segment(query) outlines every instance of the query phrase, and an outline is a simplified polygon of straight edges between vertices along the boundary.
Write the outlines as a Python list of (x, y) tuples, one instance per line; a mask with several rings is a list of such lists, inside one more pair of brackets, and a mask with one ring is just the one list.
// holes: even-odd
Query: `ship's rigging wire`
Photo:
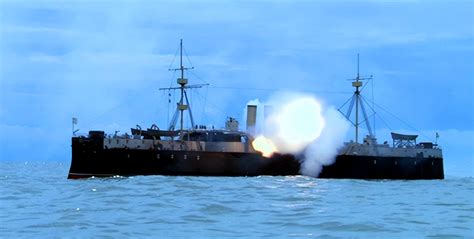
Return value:
[[(374, 116), (373, 124), (374, 130), (374, 137), (375, 135), (375, 116), (378, 116), (383, 123), (392, 131), (392, 128), (387, 123), (375, 110), (375, 106), (387, 113), (411, 129), (428, 139), (431, 139), (420, 131), (381, 106), (375, 103), (373, 88), (373, 80), (369, 78), (367, 80), (371, 82), (372, 90), (372, 95), (371, 106), (366, 98), (360, 95), (361, 99), (369, 106), (373, 113), (371, 116)], [(227, 86), (211, 86), (207, 85), (205, 96), (203, 96), (198, 92), (195, 93), (203, 100), (203, 108), (201, 116), (205, 122), (207, 115), (205, 110), (208, 103), (207, 100), (208, 92), (209, 88), (228, 90), (242, 90), (265, 91), (284, 91), (283, 89), (273, 88), (257, 88), (249, 87)], [(126, 103), (130, 103), (130, 101), (124, 101), (107, 110), (90, 121), (86, 121), (86, 125), (90, 124), (101, 118), (106, 114), (122, 106)], [(306, 91), (309, 92), (319, 94), (351, 94), (354, 92), (338, 91)], [(169, 124), (171, 97), (171, 88), (168, 92), (167, 123)], [(180, 48), (178, 47), (176, 50), (170, 65), (169, 64), (169, 69), (171, 69), (176, 59)], [(185, 48), (183, 48), (184, 54), (190, 65), (193, 69), (193, 65)], [(192, 71), (187, 71), (206, 84), (209, 84), (198, 75)], [(226, 114), (223, 109), (213, 104), (211, 104), (215, 109), (219, 111), (224, 115)], [(172, 87), (176, 72), (174, 70), (170, 82), (170, 88)], [(340, 111), (352, 98), (349, 98), (338, 110)], [(176, 102), (176, 97), (175, 90), (173, 90), (173, 103)], [(360, 91), (362, 91), (370, 84), (365, 84)], [(134, 96), (142, 92), (138, 90), (132, 95)], [(193, 97), (193, 92), (191, 92), (191, 102), (194, 102)]]
[[(400, 118), (393, 113), (392, 113), (386, 109), (376, 103), (372, 101), (373, 102), (368, 101), (383, 111), (399, 121), (406, 126), (412, 130), (415, 131), (427, 139), (433, 141), (432, 137), (430, 137), (426, 135), (422, 132), (416, 128)], [(363, 98), (367, 103), (368, 100), (364, 98)], [(389, 126), (390, 130), (392, 129)], [(381, 118), (380, 115), (379, 118)]]
[(193, 67), (194, 69), (194, 67), (189, 57), (189, 55), (188, 55), (186, 50), (184, 46), (183, 45), (183, 50), (184, 54), (186, 57), (192, 69)]
[[(174, 61), (175, 61), (179, 51), (180, 47), (178, 46), (176, 50), (172, 60), (168, 68), (168, 69), (172, 69), (173, 63), (174, 65)], [(172, 86), (171, 84), (170, 87)]]
[[(197, 91), (195, 92), (198, 98), (199, 97), (203, 100), (204, 104), (203, 102), (201, 117), (201, 121), (203, 122), (207, 122), (207, 115), (205, 110), (206, 108), (208, 92), (209, 87), (209, 83), (193, 71), (187, 71), (191, 74), (197, 79), (201, 81), (205, 84), (206, 90), (206, 92), (204, 96), (203, 96)], [(183, 51), (186, 58), (192, 68), (194, 68), (188, 53), (187, 52), (185, 47), (183, 47)], [(191, 91), (191, 100), (194, 104), (193, 95), (193, 91)], [(214, 124), (216, 123), (214, 122), (213, 122)]]
[(201, 115), (203, 122), (206, 122), (207, 120), (207, 112), (205, 111), (207, 102), (207, 99), (209, 87), (207, 84), (206, 88), (206, 92), (205, 95), (204, 102), (202, 110), (202, 114)]
[[(374, 96), (374, 87), (373, 82), (374, 82), (373, 78), (369, 78), (370, 84), (371, 82), (372, 103), (376, 102), (375, 101)], [(373, 135), (374, 133), (374, 137), (376, 137), (376, 124), (375, 126), (376, 122), (375, 119), (376, 113), (374, 109), (373, 125), (374, 129)], [(372, 105), (372, 109), (376, 108), (375, 107), (373, 103)]]
[(201, 77), (197, 74), (192, 71), (188, 72), (190, 73), (196, 77), (196, 79), (200, 80), (201, 81), (206, 84), (208, 84), (208, 82), (206, 81)]
[[(85, 126), (89, 126), (107, 114), (127, 104), (129, 104), (133, 102), (129, 100), (123, 100), (125, 101), (120, 102), (114, 106), (108, 109), (97, 115), (93, 118), (89, 120), (86, 119), (84, 124)], [(132, 90), (130, 95), (130, 89), (129, 91), (129, 95), (131, 99), (136, 98), (137, 95), (142, 94), (142, 90), (138, 89), (136, 91)], [(170, 112), (169, 114), (169, 109), (171, 102), (171, 93), (169, 89), (168, 94), (168, 100), (167, 119), (169, 125), (169, 118)], [(170, 65), (169, 68), (171, 68), (175, 61), (178, 53), (179, 51), (179, 47), (178, 47), (174, 55)], [(174, 70), (170, 81), (170, 87), (172, 87), (175, 78), (176, 72)], [(173, 93), (173, 101), (176, 101), (176, 96), (174, 90)]]
[[(205, 103), (204, 102), (203, 112), (205, 112), (206, 107), (208, 104), (216, 110), (220, 112), (220, 114), (225, 115), (227, 114), (224, 109), (215, 105), (210, 102), (207, 102), (207, 95), (208, 91), (206, 88), (206, 94), (205, 96), (201, 95), (198, 91), (196, 91), (196, 95), (202, 99)], [(217, 125), (215, 120), (212, 118), (209, 119), (211, 120), (213, 125)], [(204, 113), (204, 120), (202, 121), (206, 122), (207, 117), (207, 113)]]
[[(412, 130), (429, 140), (433, 140), (433, 139), (422, 132), (397, 116), (376, 103), (375, 102), (374, 98), (373, 79), (370, 78), (367, 80), (371, 82), (372, 90), (372, 100), (369, 100), (361, 94), (360, 93), (360, 97), (363, 101), (370, 109), (373, 113), (369, 117), (373, 117), (374, 137), (375, 135), (375, 120), (376, 116), (380, 119), (383, 124), (392, 131), (393, 131), (389, 124), (386, 122), (380, 114), (379, 115), (375, 109), (375, 107), (376, 107), (380, 109), (403, 124)], [(338, 110), (342, 113), (341, 109), (349, 102), (351, 101), (351, 105), (348, 107), (352, 108), (353, 99), (355, 98), (351, 97), (346, 101), (344, 103)], [(364, 84), (360, 91), (361, 92), (369, 85), (367, 81), (367, 84)], [(368, 120), (368, 117), (367, 119), (363, 119), (365, 120), (359, 123), (363, 123), (366, 120)], [(354, 124), (350, 119), (348, 120), (350, 121)], [(347, 118), (347, 113), (346, 116)]]
[[(206, 91), (206, 93), (204, 97), (202, 97), (197, 91), (196, 93), (202, 98), (203, 98), (204, 104), (203, 109), (201, 116), (201, 118), (206, 118), (205, 109), (207, 103), (208, 87), (209, 84), (198, 75), (192, 71), (187, 71), (187, 73), (189, 73), (193, 75), (199, 80), (205, 83)], [(190, 69), (194, 69), (194, 67), (189, 56), (189, 55), (184, 47), (182, 48), (183, 52), (190, 66)], [(179, 51), (180, 47), (178, 47), (175, 53), (172, 63), (170, 64), (169, 68), (173, 68), (172, 67), (177, 56)], [(168, 98), (168, 125), (170, 122), (169, 123), (169, 118), (170, 112), (169, 114), (169, 109), (171, 102), (170, 98), (169, 100)], [(172, 88), (173, 83), (175, 75), (175, 70), (172, 77), (172, 78), (170, 82), (170, 88)], [(173, 103), (176, 101), (175, 96), (175, 89), (169, 89), (168, 92), (172, 91), (173, 90), (173, 97), (174, 95)], [(194, 103), (193, 91), (191, 89), (191, 99), (190, 104)]]
[(363, 117), (367, 119), (364, 119), (365, 122), (366, 120), (369, 121), (369, 118), (374, 115), (376, 114), (376, 112), (374, 108), (369, 104), (367, 100), (364, 96), (360, 95), (360, 97), (370, 109), (372, 111), (372, 115), (371, 113), (370, 117)]
[[(378, 104), (371, 100), (367, 99), (361, 95), (362, 100), (365, 102), (374, 113), (373, 115), (378, 117), (384, 125), (392, 131), (393, 130), (387, 122), (383, 118), (379, 113), (378, 115), (373, 107), (374, 106), (376, 107), (402, 123), (406, 126), (415, 131), (427, 139), (434, 140), (422, 132), (402, 119)], [(125, 100), (121, 102), (99, 114), (96, 117), (89, 120), (85, 120), (85, 128), (104, 116), (120, 107), (121, 107), (132, 102), (133, 101)], [(195, 94), (203, 100), (203, 112), (202, 116), (205, 123), (207, 119), (207, 115), (205, 109), (208, 103), (222, 114), (225, 115), (226, 113), (223, 109), (209, 102), (207, 102), (207, 98), (209, 87), (206, 87), (205, 97), (198, 92)], [(142, 90), (137, 90), (128, 95), (133, 99), (137, 95), (142, 93)], [(168, 92), (168, 124), (169, 122), (169, 106), (171, 103), (170, 99), (171, 95), (169, 90)], [(228, 87), (228, 89), (245, 89), (247, 88), (241, 87)], [(173, 90), (173, 102), (176, 102), (176, 97), (175, 90)], [(338, 94), (344, 93), (345, 94), (348, 92), (331, 92)], [(352, 99), (347, 100), (340, 109)], [(216, 122), (213, 120), (211, 120), (214, 126)], [(213, 88), (220, 88), (218, 87), (210, 87)], [(324, 91), (322, 92), (331, 93)]]
[[(208, 86), (211, 88), (215, 89), (234, 90), (244, 90), (263, 91), (272, 91), (276, 92), (281, 91), (288, 91), (288, 89), (272, 88), (259, 88), (247, 87), (227, 86)], [(352, 94), (352, 92), (342, 91), (317, 91), (305, 90), (302, 92), (306, 92), (320, 94)]]
[[(171, 96), (171, 90), (168, 90), (168, 95), (167, 114), (167, 125), (171, 124), (170, 123), (170, 114)], [(168, 68), (168, 69), (172, 69), (172, 67), (174, 63), (179, 52), (180, 46), (178, 46), (176, 50), (172, 60)], [(175, 78), (176, 71), (173, 71), (173, 73), (170, 80), (170, 84), (169, 88), (171, 88), (173, 86), (173, 82)], [(173, 102), (175, 102), (175, 93), (173, 90)]]
[[(171, 123), (170, 122), (169, 118), (170, 116), (170, 112), (171, 96), (171, 90), (168, 90), (168, 99), (167, 116), (167, 124)], [(170, 89), (172, 85), (172, 83), (175, 77), (176, 71), (173, 71), (173, 72), (170, 82)], [(175, 100), (175, 93), (173, 90), (173, 103)]]
[(377, 116), (382, 122), (382, 124), (383, 122), (385, 126), (391, 130), (389, 131), (393, 131), (389, 124), (383, 119), (384, 118), (379, 115), (381, 114), (375, 114), (375, 116)]
[(140, 98), (139, 95), (143, 94), (143, 90), (141, 89), (128, 89), (127, 94), (128, 97), (117, 104), (107, 109), (101, 113), (93, 115), (88, 119), (86, 118), (84, 121), (84, 128), (91, 128), (92, 124), (96, 122), (103, 117), (111, 112), (115, 111), (117, 109), (129, 104), (133, 103), (132, 99)]
[[(382, 117), (379, 116), (375, 110), (374, 101), (375, 103), (374, 91), (374, 87), (373, 83), (374, 81), (371, 75), (367, 80), (368, 81), (363, 87), (361, 90), (361, 91), (368, 85), (369, 81), (371, 85), (371, 92), (372, 102), (372, 106), (370, 107), (370, 105), (366, 100), (367, 105), (371, 108), (373, 112), (373, 121), (372, 125), (374, 129), (373, 132), (373, 136), (376, 137), (376, 119), (375, 121), (376, 115), (385, 123), (385, 121), (383, 121)], [(368, 118), (367, 120), (369, 120)]]

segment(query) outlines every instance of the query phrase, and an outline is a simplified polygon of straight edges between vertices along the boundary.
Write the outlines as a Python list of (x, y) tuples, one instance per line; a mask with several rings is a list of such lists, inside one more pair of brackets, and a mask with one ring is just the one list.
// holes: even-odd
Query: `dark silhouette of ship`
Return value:
[[(239, 130), (239, 122), (233, 118), (228, 118), (225, 129), (208, 129), (203, 125), (195, 125), (186, 90), (203, 87), (200, 85), (188, 85), (188, 80), (184, 76), (184, 72), (190, 68), (183, 67), (182, 56), (182, 40), (180, 46), (180, 68), (173, 69), (182, 73), (177, 80), (179, 87), (169, 88), (180, 90), (180, 100), (176, 106), (176, 111), (167, 130), (161, 130), (155, 125), (145, 130), (139, 126), (131, 129), (131, 134), (119, 135), (107, 135), (102, 131), (89, 131), (88, 136), (72, 136), (72, 160), (68, 176), (69, 179), (100, 177), (143, 175), (180, 175), (203, 176), (247, 176), (270, 175), (300, 175), (300, 161), (297, 155), (274, 153), (268, 157), (255, 150), (252, 144), (254, 138), (248, 132), (256, 124), (256, 106), (247, 106), (247, 133)], [(334, 164), (324, 167), (319, 177), (326, 178), (391, 179), (444, 179), (442, 151), (434, 143), (416, 143), (417, 135), (404, 135), (392, 133), (394, 142), (392, 146), (386, 144), (378, 144), (371, 133), (365, 138), (363, 143), (358, 143), (359, 115), (359, 105), (367, 118), (360, 94), (363, 79), (358, 76), (352, 84), (356, 88), (351, 105), (356, 105), (356, 140), (345, 144), (339, 153)], [(190, 129), (183, 129), (183, 115), (186, 111), (192, 124)], [(179, 129), (176, 128), (179, 119)], [(350, 114), (345, 115), (349, 118)]]

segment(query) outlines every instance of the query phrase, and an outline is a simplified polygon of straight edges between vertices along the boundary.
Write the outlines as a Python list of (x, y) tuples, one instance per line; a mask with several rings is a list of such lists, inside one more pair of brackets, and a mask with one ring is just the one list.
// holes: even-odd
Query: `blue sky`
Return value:
[[(361, 54), (361, 74), (374, 76), (374, 98), (377, 104), (408, 123), (410, 128), (381, 109), (376, 110), (387, 124), (376, 122), (378, 140), (388, 140), (390, 130), (422, 134), (421, 140), (434, 140), (435, 132), (439, 132), (445, 158), (446, 175), (474, 176), (474, 27), (474, 1), (364, 1), (0, 1), (0, 160), (70, 160), (71, 117), (77, 116), (82, 134), (92, 129), (120, 130), (124, 132), (138, 123), (144, 127), (155, 123), (164, 128), (174, 107), (168, 105), (168, 92), (157, 90), (174, 84), (176, 76), (167, 70), (173, 61), (180, 38), (184, 39), (186, 52), (195, 70), (187, 76), (194, 84), (209, 83), (209, 87), (191, 93), (196, 121), (222, 127), (227, 115), (241, 118), (246, 102), (255, 99), (265, 100), (277, 90), (311, 92), (328, 105), (341, 106), (351, 95), (352, 89), (348, 80), (356, 75), (356, 54)], [(366, 88), (366, 97), (371, 99), (371, 89)], [(171, 92), (172, 102), (178, 96)]]

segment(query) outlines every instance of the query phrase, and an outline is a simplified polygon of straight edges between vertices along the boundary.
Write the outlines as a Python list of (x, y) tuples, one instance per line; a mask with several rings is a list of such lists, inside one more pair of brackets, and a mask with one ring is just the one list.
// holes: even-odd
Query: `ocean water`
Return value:
[(149, 176), (121, 177), (102, 179), (66, 180), (69, 163), (9, 162), (0, 162), (0, 238), (80, 238), (103, 237), (108, 238), (227, 237), (303, 237), (330, 238), (474, 238), (474, 178), (450, 178), (430, 181), (340, 180), (317, 179), (303, 176), (281, 177), (183, 177)]

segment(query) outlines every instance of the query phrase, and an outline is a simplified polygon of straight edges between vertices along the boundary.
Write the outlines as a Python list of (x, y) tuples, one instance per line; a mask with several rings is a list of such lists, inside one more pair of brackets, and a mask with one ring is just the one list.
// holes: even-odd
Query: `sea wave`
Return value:
[(474, 237), (474, 178), (450, 178), (443, 180), (392, 181), (388, 180), (341, 180), (319, 179), (301, 176), (281, 177), (190, 177), (144, 176), (66, 180), (69, 164), (53, 162), (38, 163), (0, 162), (0, 238), (63, 237), (81, 238), (86, 237), (235, 237), (290, 237), (294, 236), (343, 238), (390, 237)]

